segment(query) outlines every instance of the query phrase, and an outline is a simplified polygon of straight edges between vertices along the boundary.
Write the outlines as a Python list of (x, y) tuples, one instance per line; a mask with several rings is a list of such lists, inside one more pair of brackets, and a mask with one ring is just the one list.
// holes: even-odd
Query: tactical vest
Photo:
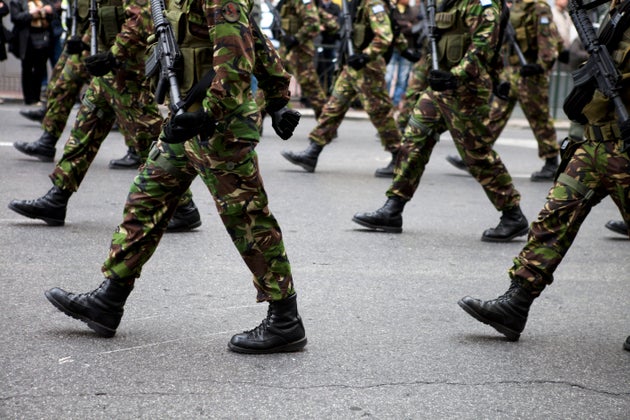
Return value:
[(440, 35), (437, 45), (438, 55), (438, 63), (441, 68), (449, 69), (457, 65), (464, 56), (471, 43), (470, 31), (464, 19), (464, 11), (454, 8), (450, 10), (436, 13), (435, 16), (436, 26)]
[[(514, 3), (510, 10), (510, 21), (516, 33), (516, 39), (520, 48), (528, 62), (536, 62), (538, 55), (536, 20), (538, 18), (534, 12), (537, 0), (522, 0)], [(509, 61), (510, 65), (516, 66), (520, 64), (518, 56), (513, 52), (509, 57)]]
[(365, 8), (367, 0), (352, 0), (355, 1), (360, 1), (359, 7), (355, 11), (353, 15), (352, 30), (352, 42), (355, 49), (362, 50), (367, 47), (374, 37), (374, 34), (370, 26), (369, 17), (366, 7)]
[(178, 73), (179, 87), (183, 97), (206, 73), (212, 69), (213, 55), (213, 47), (210, 42), (209, 37), (208, 25), (204, 14), (201, 8), (203, 2), (192, 0), (170, 0), (167, 5), (166, 16), (172, 27), (183, 57), (183, 69)]
[(116, 37), (119, 33), (126, 18), (123, 5), (123, 0), (97, 0), (98, 14), (98, 27), (97, 31), (98, 39), (98, 50), (101, 51), (108, 50), (113, 44)]
[[(287, 34), (292, 35), (296, 34), (300, 29), (302, 25), (298, 17), (299, 15), (295, 0), (286, 0), (281, 3), (280, 15), (281, 17), (281, 27)], [(306, 0), (297, 0), (300, 1), (304, 1), (307, 3), (310, 1)]]

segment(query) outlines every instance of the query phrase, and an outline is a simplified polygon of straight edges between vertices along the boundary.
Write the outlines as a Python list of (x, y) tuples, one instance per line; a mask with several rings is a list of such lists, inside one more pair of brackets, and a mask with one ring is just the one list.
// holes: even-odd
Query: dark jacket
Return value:
[[(29, 44), (32, 32), (41, 32), (42, 30), (38, 28), (31, 28), (32, 16), (29, 12), (28, 4), (27, 0), (11, 0), (10, 7), (11, 20), (14, 26), (12, 33), (13, 39), (9, 50), (21, 60), (26, 56), (27, 48)], [(55, 14), (51, 13), (46, 15), (46, 19), (48, 22), (48, 27), (44, 30), (49, 32), (49, 39), (52, 39), (52, 27), (50, 24)], [(50, 0), (42, 0), (42, 4), (52, 6)]]
[(10, 41), (10, 32), (3, 26), (2, 19), (9, 14), (9, 8), (8, 4), (2, 0), (0, 0), (3, 4), (0, 8), (0, 61), (3, 61), (7, 59), (7, 52), (5, 44)]

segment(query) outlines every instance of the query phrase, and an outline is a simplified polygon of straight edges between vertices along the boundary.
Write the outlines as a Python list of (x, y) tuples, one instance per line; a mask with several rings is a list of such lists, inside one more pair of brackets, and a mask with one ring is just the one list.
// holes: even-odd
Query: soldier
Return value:
[[(137, 44), (128, 42), (125, 31), (136, 23), (130, 19), (141, 16), (150, 20), (150, 15), (146, 4), (143, 13), (127, 10), (127, 19), (121, 3), (115, 0), (108, 4), (99, 6), (101, 32), (99, 40), (101, 53), (85, 58), (84, 62), (87, 69), (93, 76), (82, 100), (71, 135), (65, 145), (63, 155), (50, 175), (54, 186), (43, 196), (34, 200), (12, 200), (8, 208), (26, 217), (40, 219), (52, 226), (64, 225), (69, 198), (79, 187), (101, 145), (109, 132), (115, 120), (119, 122), (120, 131), (126, 138), (133, 139), (138, 151), (144, 159), (148, 153), (149, 146), (158, 137), (163, 119), (149, 89), (149, 83), (144, 74), (144, 49), (147, 41)], [(191, 230), (201, 225), (199, 213), (192, 199), (192, 194), (188, 193), (182, 201), (177, 213), (170, 222), (169, 231)]]
[(313, 109), (316, 118), (318, 118), (326, 101), (326, 95), (319, 81), (315, 65), (315, 50), (314, 41), (320, 32), (320, 22), (318, 10), (313, 0), (284, 0), (280, 2), (279, 13), (282, 18), (281, 26), (284, 31), (284, 36), (279, 36), (281, 45), (279, 53), (282, 58), (286, 69), (295, 77), (302, 91), (302, 95)]
[[(15, 142), (14, 147), (24, 154), (35, 157), (44, 162), (52, 162), (56, 153), (55, 146), (65, 127), (73, 107), (84, 85), (89, 82), (91, 77), (85, 67), (83, 60), (88, 54), (89, 47), (85, 44), (90, 42), (87, 16), (88, 12), (89, 1), (81, 0), (78, 4), (78, 11), (73, 18), (77, 20), (76, 25), (83, 37), (77, 35), (73, 36), (69, 35), (60, 57), (55, 66), (50, 80), (48, 84), (46, 105), (42, 109), (32, 110), (20, 110), (21, 114), (30, 119), (42, 122), (43, 132), (39, 139), (33, 142)], [(138, 168), (141, 158), (136, 151), (133, 137), (125, 136), (128, 152), (123, 158), (111, 160), (109, 164), (109, 168), (116, 169)], [(100, 7), (107, 7), (107, 1), (99, 2)]]
[(339, 37), (341, 11), (339, 6), (331, 0), (318, 0), (317, 7), (319, 12), (320, 24), (320, 42), (317, 50), (316, 69), (326, 97), (331, 93), (334, 82), (335, 68), (335, 64), (337, 56)]
[[(314, 172), (319, 155), (325, 146), (332, 141), (342, 120), (354, 100), (358, 96), (371, 121), (377, 130), (383, 147), (392, 154), (392, 161), (387, 167), (376, 170), (375, 177), (391, 177), (393, 173), (393, 163), (400, 147), (401, 135), (396, 125), (392, 101), (385, 89), (386, 55), (393, 48), (394, 35), (389, 15), (389, 6), (381, 0), (357, 0), (353, 3), (352, 24), (352, 42), (355, 54), (348, 56), (337, 78), (331, 95), (326, 103), (316, 126), (309, 135), (309, 146), (302, 152), (283, 151), (282, 155), (293, 164), (300, 166), (308, 172)], [(396, 41), (405, 42), (404, 37), (398, 37)]]
[[(509, 43), (505, 45), (508, 64), (504, 70), (503, 79), (510, 83), (510, 90), (507, 100), (495, 95), (491, 98), (490, 127), (494, 141), (498, 138), (508, 122), (517, 101), (518, 101), (531, 127), (538, 144), (538, 156), (546, 161), (541, 170), (533, 173), (529, 179), (536, 182), (553, 180), (559, 161), (559, 146), (549, 110), (549, 87), (551, 71), (558, 54), (559, 47), (562, 42), (552, 18), (551, 8), (545, 0), (516, 0), (510, 8), (510, 21), (515, 30), (516, 39), (527, 63), (521, 63), (514, 47)], [(450, 156), (446, 159), (461, 170), (467, 168), (460, 157)]]
[[(511, 340), (517, 341), (525, 326), (530, 306), (546, 287), (553, 283), (553, 275), (575, 239), (580, 227), (593, 207), (609, 195), (619, 208), (626, 223), (630, 220), (630, 130), (619, 125), (616, 112), (611, 100), (597, 89), (593, 94), (584, 94), (586, 104), (573, 103), (568, 107), (588, 121), (585, 127), (585, 141), (568, 148), (563, 160), (566, 166), (548, 193), (547, 201), (540, 212), (536, 221), (532, 223), (527, 243), (515, 259), (509, 273), (511, 284), (506, 292), (496, 299), (484, 301), (466, 296), (457, 303), (469, 314), (478, 320), (491, 326)], [(600, 33), (612, 33), (611, 42), (603, 47), (608, 49), (615, 65), (625, 81), (630, 75), (630, 62), (627, 58), (630, 51), (630, 27), (628, 19), (629, 0), (623, 0), (611, 9), (611, 14), (626, 9), (617, 24), (606, 25)], [(630, 87), (626, 81), (620, 89), (620, 97), (626, 110), (630, 111)], [(623, 345), (630, 351), (630, 336)]]
[[(441, 30), (437, 49), (439, 70), (430, 70), (428, 78), (429, 87), (421, 93), (405, 130), (403, 144), (396, 165), (394, 181), (386, 193), (387, 201), (383, 207), (373, 212), (355, 214), (352, 221), (371, 229), (398, 233), (402, 232), (402, 213), (405, 203), (411, 199), (419, 184), (426, 165), (441, 133), (449, 129), (458, 150), (465, 158), (471, 173), (481, 185), (495, 208), (503, 213), (499, 224), (494, 228), (487, 229), (482, 236), (482, 241), (503, 242), (527, 234), (528, 223), (520, 208), (520, 195), (513, 185), (511, 177), (498, 155), (492, 148), (492, 136), (484, 122), (489, 112), (489, 98), (492, 87), (491, 74), (499, 32), (500, 3), (487, 0), (464, 1), (454, 0), (445, 2), (436, 14)], [(445, 53), (448, 44), (449, 54)]]
[[(286, 114), (293, 115), (286, 107), (290, 96), (288, 90), (290, 75), (285, 72), (275, 50), (259, 30), (253, 30), (248, 18), (251, 2), (247, 0), (191, 0), (191, 4), (170, 2), (185, 11), (187, 23), (180, 44), (185, 63), (180, 88), (183, 94), (189, 91), (201, 91), (202, 96), (188, 111), (176, 116), (171, 115), (131, 187), (125, 207), (123, 220), (113, 236), (109, 254), (103, 266), (106, 279), (94, 292), (76, 295), (56, 288), (47, 291), (46, 296), (53, 305), (68, 315), (80, 319), (101, 336), (110, 337), (114, 335), (123, 314), (123, 307), (143, 266), (154, 252), (163, 234), (168, 218), (175, 210), (177, 203), (196, 176), (200, 175), (215, 200), (219, 214), (238, 251), (253, 274), (258, 301), (269, 302), (268, 315), (257, 328), (233, 336), (229, 343), (230, 350), (245, 353), (268, 353), (302, 350), (307, 341), (303, 325), (298, 312), (290, 265), (285, 251), (280, 227), (268, 207), (268, 201), (259, 169), (255, 148), (260, 136), (256, 126), (260, 123), (260, 113), (251, 95), (250, 82), (253, 68), (260, 87), (267, 93), (267, 112), (271, 115), (273, 128), (285, 139), (290, 137), (297, 121), (286, 128), (282, 122)], [(196, 89), (191, 84), (214, 71), (207, 89)], [(141, 42), (137, 27), (126, 33), (130, 41)], [(181, 18), (181, 14), (168, 13), (167, 17)], [(138, 6), (132, 2), (129, 9), (137, 10)], [(192, 60), (193, 56), (207, 58), (203, 60)]]

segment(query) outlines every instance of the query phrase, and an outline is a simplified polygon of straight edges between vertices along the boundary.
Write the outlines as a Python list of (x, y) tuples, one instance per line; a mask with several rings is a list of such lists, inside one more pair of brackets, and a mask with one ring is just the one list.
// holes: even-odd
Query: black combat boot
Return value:
[(44, 196), (34, 200), (13, 200), (9, 203), (8, 207), (12, 210), (26, 217), (44, 220), (49, 226), (63, 226), (65, 222), (67, 204), (72, 192), (63, 190), (54, 185)]
[(394, 152), (392, 152), (392, 158), (388, 165), (386, 167), (377, 169), (375, 172), (375, 177), (381, 177), (392, 178), (394, 174), (394, 171), (398, 155), (398, 151)]
[(451, 164), (458, 169), (469, 172), (468, 171), (468, 167), (460, 156), (452, 155), (447, 155), (446, 160)]
[(202, 225), (198, 209), (192, 199), (189, 203), (179, 206), (170, 220), (167, 227), (167, 232), (179, 232), (190, 231)]
[(123, 285), (107, 278), (98, 288), (91, 292), (82, 294), (75, 294), (67, 292), (59, 288), (53, 288), (45, 292), (46, 298), (58, 309), (67, 315), (84, 322), (99, 335), (105, 337), (113, 337), (123, 315), (123, 308), (127, 298), (133, 289), (133, 285)]
[(35, 157), (45, 162), (52, 162), (55, 155), (55, 146), (59, 138), (45, 131), (44, 132), (39, 139), (33, 142), (16, 142), (13, 144), (16, 149), (24, 154)]
[(504, 210), (501, 217), (500, 222), (495, 228), (490, 228), (483, 232), (481, 241), (489, 242), (506, 242), (516, 237), (526, 235), (529, 230), (529, 225), (519, 206), (517, 206)]
[(373, 212), (362, 213), (358, 213), (353, 216), (352, 221), (362, 226), (373, 229), (393, 233), (402, 233), (402, 212), (407, 201), (399, 197), (395, 196), (393, 197), (389, 197), (384, 205), (379, 209)]
[(544, 165), (541, 170), (536, 172), (532, 173), (530, 180), (535, 182), (552, 181), (554, 180), (556, 171), (557, 171), (559, 164), (559, 156), (554, 156), (556, 157), (547, 158)]
[(484, 301), (467, 296), (458, 301), (458, 305), (471, 316), (480, 321), (491, 326), (504, 335), (510, 340), (517, 341), (526, 324), (529, 309), (536, 296), (513, 281), (508, 290), (501, 296), (492, 300)]
[(624, 349), (630, 351), (630, 337), (629, 335), (623, 345)]
[(307, 343), (305, 332), (301, 318), (298, 313), (297, 309), (296, 294), (285, 299), (270, 302), (267, 317), (263, 319), (260, 325), (253, 329), (233, 336), (228, 344), (228, 348), (235, 352), (253, 354), (286, 352), (301, 351)]
[(605, 225), (605, 227), (614, 232), (622, 235), (627, 236), (629, 235), (628, 226), (623, 220), (609, 220)]
[(42, 122), (45, 116), (46, 112), (46, 107), (45, 105), (37, 109), (30, 109), (20, 110), (19, 113), (26, 118), (32, 121), (38, 122)]
[(110, 160), (109, 165), (109, 169), (137, 169), (141, 163), (141, 159), (133, 147), (129, 147), (126, 155), (120, 159), (116, 159)]
[(319, 155), (323, 149), (323, 147), (316, 143), (310, 140), (308, 147), (302, 152), (296, 153), (289, 151), (282, 151), (281, 154), (288, 160), (292, 163), (296, 165), (300, 166), (308, 172), (314, 172), (317, 162)]

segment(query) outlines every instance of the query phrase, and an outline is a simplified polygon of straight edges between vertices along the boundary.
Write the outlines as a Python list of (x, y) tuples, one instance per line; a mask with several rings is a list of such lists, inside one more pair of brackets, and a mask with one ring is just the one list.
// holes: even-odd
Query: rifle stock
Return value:
[[(578, 35), (589, 55), (586, 65), (581, 69), (572, 74), (577, 88), (589, 84), (594, 80), (599, 90), (613, 102), (622, 134), (628, 135), (630, 131), (630, 124), (628, 112), (620, 96), (622, 77), (615, 65), (606, 46), (600, 44), (592, 23), (586, 12), (587, 8), (578, 0), (569, 0), (569, 14), (577, 31)], [(624, 152), (630, 148), (630, 138), (626, 137), (624, 141)]]

